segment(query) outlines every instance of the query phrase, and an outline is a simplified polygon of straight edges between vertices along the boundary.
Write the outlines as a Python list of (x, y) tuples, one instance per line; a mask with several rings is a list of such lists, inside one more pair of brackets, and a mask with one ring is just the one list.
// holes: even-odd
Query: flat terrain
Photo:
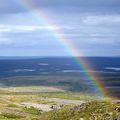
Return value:
[[(36, 93), (36, 94), (40, 92), (50, 92), (48, 91), (59, 92), (67, 91), (74, 92), (80, 92), (89, 93), (94, 93), (95, 91), (96, 86), (92, 84), (93, 83), (89, 80), (88, 80), (81, 75), (80, 74), (76, 74), (70, 73), (72, 74), (53, 75), (38, 75), (24, 76), (6, 77), (0, 78), (0, 85), (2, 89), (0, 89), (0, 94), (6, 92), (11, 92), (9, 93), (17, 92), (22, 94), (23, 93), (29, 94)], [(106, 88), (109, 93), (107, 94), (111, 94), (113, 96), (120, 97), (119, 80), (120, 79), (118, 75), (117, 77), (116, 74), (114, 76), (109, 74), (105, 76), (102, 82), (104, 83)], [(27, 90), (26, 88), (27, 85)], [(21, 88), (22, 86), (22, 90)]]

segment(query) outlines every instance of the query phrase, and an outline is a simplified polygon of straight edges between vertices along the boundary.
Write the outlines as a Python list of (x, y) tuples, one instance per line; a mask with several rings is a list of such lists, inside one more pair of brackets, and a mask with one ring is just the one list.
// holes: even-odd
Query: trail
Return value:
[(32, 107), (42, 110), (44, 112), (50, 111), (54, 109), (60, 109), (61, 107), (59, 106), (64, 105), (62, 106), (71, 104), (76, 105), (80, 105), (84, 103), (85, 103), (85, 101), (75, 100), (69, 100), (65, 99), (53, 98), (49, 99), (48, 97), (48, 101), (50, 101), (52, 103), (53, 101), (53, 104), (39, 104), (36, 103), (24, 102), (19, 105), (26, 107)]
[(69, 104), (80, 105), (84, 103), (85, 103), (85, 101), (79, 100), (70, 100), (57, 98), (53, 98), (48, 101), (54, 102), (60, 104), (64, 104), (62, 105)]

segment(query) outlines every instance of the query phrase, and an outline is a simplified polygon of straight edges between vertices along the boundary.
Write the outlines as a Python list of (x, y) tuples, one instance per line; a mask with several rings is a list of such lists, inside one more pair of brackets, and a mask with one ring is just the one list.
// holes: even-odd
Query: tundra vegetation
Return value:
[(119, 120), (120, 118), (120, 104), (119, 100), (111, 100), (107, 98), (103, 98), (95, 96), (96, 95), (82, 93), (78, 92), (69, 92), (60, 88), (54, 87), (46, 87), (34, 86), (31, 86), (27, 87), (6, 87), (0, 88), (0, 120)]

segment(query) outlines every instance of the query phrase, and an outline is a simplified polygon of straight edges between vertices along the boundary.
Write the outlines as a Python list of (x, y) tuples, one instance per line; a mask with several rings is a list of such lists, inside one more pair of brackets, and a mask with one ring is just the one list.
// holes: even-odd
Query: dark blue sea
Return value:
[[(5, 82), (9, 82), (4, 80), (5, 78), (9, 78), (19, 76), (47, 76), (49, 75), (54, 76), (58, 75), (59, 76), (78, 76), (76, 75), (84, 76), (85, 71), (86, 72), (90, 72), (90, 73), (94, 72), (94, 74), (98, 74), (103, 79), (101, 79), (105, 84), (107, 89), (112, 89), (113, 92), (119, 96), (120, 96), (120, 57), (85, 57), (81, 58), (87, 60), (92, 67), (94, 69), (87, 71), (81, 67), (79, 63), (77, 62), (76, 61), (77, 58), (73, 57), (33, 57), (0, 57), (0, 84), (9, 85), (9, 86), (12, 85), (12, 82), (8, 84)], [(67, 84), (69, 83), (64, 83), (64, 82), (62, 83)], [(19, 85), (18, 83), (17, 85)]]

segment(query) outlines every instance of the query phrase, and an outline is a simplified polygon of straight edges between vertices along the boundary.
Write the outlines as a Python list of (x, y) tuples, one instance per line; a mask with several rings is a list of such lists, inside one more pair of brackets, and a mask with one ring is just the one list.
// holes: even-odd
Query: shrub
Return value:
[(30, 108), (24, 107), (23, 110), (25, 112), (36, 115), (41, 115), (42, 111), (37, 109), (38, 108), (35, 108), (31, 106)]

